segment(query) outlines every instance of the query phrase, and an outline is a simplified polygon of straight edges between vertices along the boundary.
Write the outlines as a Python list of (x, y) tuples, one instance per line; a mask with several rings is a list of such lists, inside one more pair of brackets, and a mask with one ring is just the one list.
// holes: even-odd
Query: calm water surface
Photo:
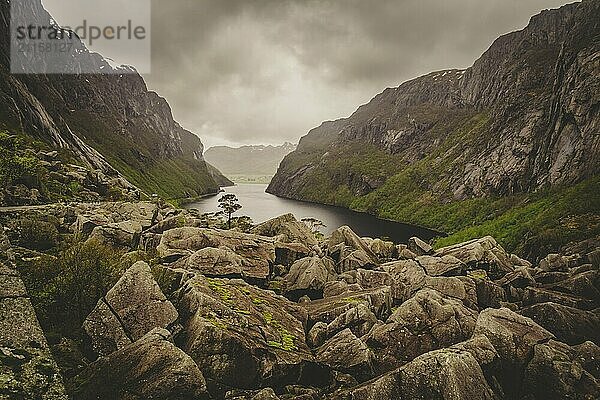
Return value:
[[(397, 243), (406, 243), (410, 237), (415, 236), (428, 240), (440, 234), (424, 228), (376, 218), (370, 215), (351, 211), (343, 208), (310, 203), (280, 198), (265, 192), (267, 185), (257, 184), (240, 184), (225, 189), (225, 193), (235, 194), (243, 208), (235, 214), (236, 216), (247, 215), (256, 223), (260, 223), (272, 218), (288, 213), (293, 213), (298, 220), (310, 217), (320, 220), (327, 226), (320, 231), (326, 235), (341, 226), (348, 224), (355, 232), (361, 236), (388, 238)], [(197, 209), (201, 212), (214, 212), (219, 211), (218, 200), (223, 193), (215, 196), (205, 198), (185, 207)]]

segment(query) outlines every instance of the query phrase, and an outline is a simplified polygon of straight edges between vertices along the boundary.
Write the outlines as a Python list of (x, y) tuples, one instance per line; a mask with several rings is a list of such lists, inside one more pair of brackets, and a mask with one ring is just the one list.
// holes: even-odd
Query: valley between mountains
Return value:
[[(347, 119), (325, 122), (293, 145), (267, 149), (284, 157), (267, 191), (283, 197), (340, 206), (449, 233), (430, 242), (414, 236), (404, 243), (360, 235), (348, 226), (335, 227), (325, 236), (316, 220), (299, 220), (290, 213), (265, 221), (250, 221), (241, 210), (228, 220), (220, 213), (181, 208), (184, 201), (212, 194), (233, 183), (219, 169), (205, 161), (202, 140), (175, 121), (167, 101), (148, 89), (142, 77), (131, 71), (105, 75), (11, 75), (8, 34), (0, 38), (0, 400), (199, 400), (210, 399), (245, 400), (533, 400), (600, 399), (600, 27), (600, 0), (586, 0), (536, 14), (525, 29), (499, 37), (470, 69), (437, 71), (382, 92)], [(83, 63), (112, 68), (100, 55), (84, 51), (64, 67), (71, 73)], [(47, 23), (51, 17), (39, 0), (31, 0), (23, 11)], [(274, 159), (258, 156), (254, 173), (270, 175)], [(0, 0), (1, 23), (6, 33), (11, 0)], [(216, 148), (225, 166), (238, 167), (229, 150)], [(233, 153), (265, 151), (264, 147), (252, 146)]]

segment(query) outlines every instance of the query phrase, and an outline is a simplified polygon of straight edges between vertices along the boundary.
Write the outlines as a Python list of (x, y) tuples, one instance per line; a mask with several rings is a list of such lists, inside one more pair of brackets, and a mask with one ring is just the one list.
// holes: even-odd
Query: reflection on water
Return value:
[[(326, 235), (341, 226), (346, 225), (350, 226), (355, 232), (361, 236), (388, 238), (397, 243), (406, 243), (410, 237), (417, 236), (427, 241), (438, 235), (438, 233), (424, 228), (376, 218), (370, 215), (356, 212), (341, 208), (279, 198), (265, 192), (267, 185), (257, 184), (238, 184), (237, 186), (225, 188), (225, 193), (235, 194), (243, 207), (235, 216), (247, 215), (256, 223), (263, 222), (274, 217), (288, 213), (292, 213), (298, 219), (311, 217), (321, 220), (327, 227), (320, 229)], [(202, 212), (214, 212), (219, 211), (218, 204), (218, 199), (223, 193), (216, 196), (208, 197), (186, 206), (188, 208), (194, 208)]]

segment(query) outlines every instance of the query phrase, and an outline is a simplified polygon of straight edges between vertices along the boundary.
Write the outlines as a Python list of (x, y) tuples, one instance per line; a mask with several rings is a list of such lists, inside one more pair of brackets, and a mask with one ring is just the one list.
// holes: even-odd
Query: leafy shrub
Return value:
[(83, 188), (80, 183), (74, 180), (74, 181), (69, 182), (68, 187), (69, 191), (74, 195), (80, 192)]
[(120, 201), (124, 199), (123, 193), (122, 190), (117, 187), (111, 187), (110, 189), (109, 187), (107, 194), (106, 193), (107, 200), (112, 201)]
[(15, 183), (24, 183), (30, 186), (39, 186), (39, 174), (40, 170), (39, 161), (33, 156), (25, 154), (21, 151), (22, 145), (21, 141), (16, 136), (12, 136), (5, 132), (0, 132), (0, 182), (5, 188)]
[(248, 216), (239, 216), (241, 217), (236, 217), (232, 218), (232, 224), (231, 226), (238, 229), (243, 232), (249, 232), (253, 227), (253, 220)]
[(12, 241), (22, 247), (39, 251), (45, 251), (57, 246), (59, 242), (60, 236), (57, 228), (55, 224), (51, 222), (32, 219), (23, 218), (11, 222), (10, 227), (12, 231), (11, 240)]
[(113, 248), (94, 241), (67, 243), (55, 256), (45, 256), (33, 262), (24, 264), (20, 267), (21, 273), (36, 311), (39, 320), (51, 340), (55, 334), (58, 337), (76, 337), (86, 317), (92, 310), (97, 303), (116, 282), (122, 274), (126, 267), (120, 260), (122, 253), (116, 252)]

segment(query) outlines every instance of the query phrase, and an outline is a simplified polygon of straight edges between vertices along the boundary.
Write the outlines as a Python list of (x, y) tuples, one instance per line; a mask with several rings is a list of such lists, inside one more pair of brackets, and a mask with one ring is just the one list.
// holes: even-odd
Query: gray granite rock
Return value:
[(177, 320), (178, 314), (171, 302), (166, 299), (159, 286), (154, 279), (149, 266), (143, 262), (138, 262), (128, 269), (120, 279), (98, 303), (96, 307), (86, 319), (83, 325), (86, 332), (91, 339), (94, 350), (100, 355), (107, 355), (129, 343), (137, 340), (154, 328), (167, 328)]
[(192, 359), (170, 341), (170, 332), (156, 327), (138, 340), (114, 352), (106, 357), (102, 357), (87, 367), (76, 379), (73, 396), (74, 400), (95, 400), (99, 399), (112, 400), (143, 400), (147, 399), (164, 400), (209, 399), (204, 377)]
[(59, 369), (53, 357), (30, 300), (26, 296), (24, 286), (17, 272), (13, 269), (0, 263), (0, 399), (9, 399), (68, 400)]

